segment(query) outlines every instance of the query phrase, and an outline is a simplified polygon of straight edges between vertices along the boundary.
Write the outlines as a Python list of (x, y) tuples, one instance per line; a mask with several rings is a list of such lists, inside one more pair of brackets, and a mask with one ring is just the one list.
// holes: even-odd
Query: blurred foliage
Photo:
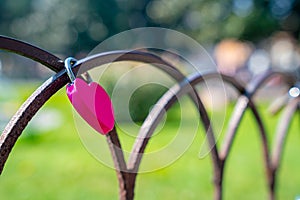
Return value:
[[(258, 43), (279, 30), (288, 32), (294, 37), (299, 39), (300, 21), (300, 2), (292, 0), (223, 0), (188, 0), (184, 1), (176, 0), (112, 0), (108, 1), (102, 0), (79, 0), (75, 2), (70, 0), (2, 0), (0, 6), (0, 34), (18, 38), (37, 45), (54, 53), (79, 57), (90, 51), (99, 43), (109, 37), (126, 30), (139, 27), (164, 27), (180, 31), (192, 37), (202, 44), (213, 44), (225, 38), (231, 37)], [(44, 77), (49, 77), (49, 73), (44, 73), (42, 68), (27, 60), (18, 58), (10, 59), (1, 55), (1, 60), (5, 66), (0, 72), (7, 77), (21, 78)], [(132, 118), (136, 121), (144, 120), (152, 106), (165, 90), (155, 89), (149, 87), (136, 91), (132, 96), (130, 109)], [(20, 63), (30, 65), (31, 67), (15, 66)], [(148, 98), (149, 94), (153, 98)]]
[(0, 34), (11, 36), (31, 42), (56, 53), (67, 54), (75, 54), (81, 51), (88, 52), (100, 42), (109, 37), (122, 31), (133, 28), (150, 26), (170, 28), (180, 31), (189, 35), (201, 43), (213, 43), (227, 37), (234, 37), (245, 40), (257, 42), (269, 36), (275, 31), (281, 30), (290, 32), (295, 38), (299, 38), (300, 8), (300, 2), (293, 0), (226, 0), (222, 1), (216, 0), (188, 0), (184, 1), (176, 0), (112, 0), (108, 1), (102, 0), (79, 0), (75, 2), (70, 0), (2, 0), (0, 6), (1, 11), (0, 16)]

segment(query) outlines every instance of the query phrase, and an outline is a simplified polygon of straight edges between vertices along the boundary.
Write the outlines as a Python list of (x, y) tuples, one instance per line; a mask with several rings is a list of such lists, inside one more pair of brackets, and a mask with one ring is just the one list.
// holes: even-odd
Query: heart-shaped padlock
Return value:
[(102, 134), (106, 134), (113, 129), (114, 125), (114, 117), (113, 106), (111, 100), (109, 96), (106, 92), (99, 84), (95, 82), (87, 83), (83, 80), (79, 78), (75, 78), (71, 68), (75, 64), (76, 60), (73, 58), (67, 58), (65, 61), (65, 66), (69, 77), (71, 81), (71, 83), (67, 85), (66, 89), (67, 95), (70, 101), (75, 109), (84, 120), (97, 131)]

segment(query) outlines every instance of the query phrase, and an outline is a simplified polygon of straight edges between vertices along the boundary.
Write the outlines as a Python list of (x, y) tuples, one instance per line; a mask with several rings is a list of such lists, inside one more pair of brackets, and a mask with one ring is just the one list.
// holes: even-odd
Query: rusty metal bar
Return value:
[[(278, 127), (271, 157), (266, 133), (263, 122), (255, 105), (252, 98), (260, 87), (262, 86), (271, 78), (278, 75), (282, 77), (288, 85), (292, 85), (296, 81), (294, 77), (286, 73), (269, 71), (263, 74), (258, 76), (248, 84), (246, 88), (238, 83), (234, 78), (216, 73), (211, 73), (203, 75), (198, 74), (194, 74), (186, 78), (181, 72), (172, 65), (158, 56), (149, 52), (135, 51), (114, 51), (93, 55), (78, 61), (74, 67), (74, 72), (80, 75), (93, 68), (108, 63), (122, 61), (135, 61), (144, 63), (148, 63), (170, 75), (177, 83), (165, 93), (151, 111), (144, 122), (131, 152), (128, 164), (126, 164), (123, 151), (115, 127), (106, 137), (109, 147), (111, 151), (119, 183), (120, 193), (119, 195), (121, 200), (130, 200), (134, 198), (134, 190), (136, 178), (143, 155), (145, 149), (153, 133), (163, 116), (164, 112), (170, 108), (180, 97), (186, 94), (190, 96), (199, 113), (200, 119), (204, 126), (206, 135), (211, 152), (214, 174), (214, 183), (215, 189), (214, 198), (218, 200), (222, 199), (223, 191), (222, 193), (223, 175), (226, 161), (239, 125), (246, 110), (249, 106), (258, 125), (263, 147), (263, 153), (268, 181), (270, 199), (275, 199), (275, 193), (276, 177), (288, 128), (292, 118), (299, 104), (299, 97), (294, 99), (287, 105), (285, 109)], [(46, 51), (27, 43), (11, 38), (0, 36), (0, 49), (10, 51), (34, 60), (44, 65), (50, 69), (58, 73), (49, 79), (43, 84), (28, 98), (6, 126), (0, 138), (0, 175), (11, 151), (17, 140), (28, 123), (45, 102), (69, 81), (65, 72), (63, 61), (59, 58)], [(210, 78), (219, 77), (236, 89), (240, 94), (230, 121), (224, 141), (220, 152), (218, 151), (215, 138), (209, 117), (202, 102), (194, 86)], [(88, 73), (83, 76), (89, 80)]]
[(283, 77), (286, 82), (291, 85), (294, 83), (295, 79), (288, 75), (281, 72), (268, 71), (258, 76), (248, 84), (245, 94), (240, 96), (237, 102), (233, 113), (229, 123), (229, 127), (226, 134), (223, 145), (220, 152), (220, 156), (224, 163), (224, 166), (228, 156), (231, 146), (237, 131), (237, 129), (248, 106), (249, 106), (257, 123), (259, 127), (259, 132), (261, 136), (263, 149), (263, 153), (268, 181), (269, 189), (269, 193), (270, 199), (274, 199), (274, 190), (275, 180), (271, 168), (270, 160), (269, 145), (267, 139), (266, 132), (262, 121), (254, 103), (251, 101), (252, 97), (257, 91), (261, 87), (270, 79), (275, 76), (279, 76)]
[[(197, 83), (204, 80), (202, 76), (199, 73), (198, 76), (194, 76), (193, 79), (186, 80), (176, 85), (171, 88), (164, 94), (153, 108), (144, 122), (141, 128), (130, 155), (128, 166), (129, 169), (136, 173), (137, 172), (145, 149), (155, 129), (163, 116), (165, 111), (169, 109), (177, 100), (179, 98), (183, 95), (193, 92), (192, 94), (198, 99), (198, 102), (195, 102), (200, 115), (200, 116), (204, 117), (200, 113), (204, 112), (200, 109), (204, 109), (203, 105), (201, 102), (199, 97), (193, 87)], [(212, 155), (213, 165), (216, 173), (220, 171), (220, 164), (214, 136), (211, 128), (210, 124), (204, 123), (210, 146), (212, 150)]]
[(119, 194), (120, 200), (128, 200), (133, 199), (134, 196), (135, 180), (136, 175), (128, 173), (128, 172), (121, 144), (117, 135), (117, 131), (114, 127), (113, 129), (107, 136), (107, 140), (112, 156), (114, 162), (119, 184)]
[[(160, 99), (151, 111), (142, 126), (132, 150), (132, 152), (129, 159), (128, 168), (132, 170), (133, 172), (137, 172), (145, 149), (155, 129), (159, 123), (165, 112), (167, 110), (183, 95), (187, 94), (191, 92), (199, 98), (198, 94), (193, 90), (194, 86), (210, 78), (220, 77), (227, 82), (231, 83), (239, 92), (244, 92), (244, 88), (239, 84), (232, 78), (227, 76), (220, 76), (220, 74), (212, 73), (204, 75), (196, 74), (189, 77), (184, 81), (174, 86), (167, 91)], [(207, 119), (203, 119), (203, 112), (206, 112), (201, 101), (199, 99), (196, 105), (198, 111), (203, 124), (204, 124), (207, 138), (209, 142), (209, 146), (212, 151), (211, 154), (213, 163), (214, 171), (215, 199), (222, 199), (222, 186), (223, 168), (223, 164), (219, 158), (218, 151), (216, 145), (216, 141), (210, 125), (206, 120), (209, 120), (207, 115)]]
[(226, 136), (224, 139), (220, 152), (220, 158), (225, 161), (226, 160), (235, 135), (237, 131), (239, 125), (245, 112), (247, 107), (248, 107), (249, 99), (245, 96), (243, 95), (238, 98), (238, 99), (235, 107), (230, 119), (227, 131), (226, 132)]
[(28, 123), (36, 113), (51, 96), (59, 89), (65, 85), (68, 81), (67, 76), (62, 76), (62, 72), (57, 76), (52, 77), (54, 78), (49, 79), (43, 84), (27, 99), (16, 113), (12, 118), (5, 128), (0, 138), (0, 174), (1, 174), (5, 163), (15, 143)]
[[(2, 172), (5, 163), (15, 143), (30, 120), (47, 100), (69, 81), (64, 70), (63, 70), (48, 80), (31, 95), (24, 103), (14, 116), (6, 127), (0, 138), (0, 154), (1, 158), (0, 167), (0, 172)], [(147, 52), (129, 51), (118, 51), (112, 52), (98, 54), (78, 61), (74, 67), (74, 73), (78, 73), (77, 72), (81, 66), (83, 71), (82, 73), (94, 67), (102, 65), (107, 63), (121, 61), (135, 61), (152, 64), (170, 75), (176, 80), (180, 81), (184, 79), (184, 76), (174, 67), (157, 56)], [(108, 137), (108, 141), (113, 154), (117, 156), (123, 156), (119, 153), (114, 152), (116, 147), (113, 147), (119, 145), (117, 137), (118, 137), (116, 133), (113, 138)], [(22, 50), (18, 53), (29, 57), (34, 56), (32, 59), (39, 61), (43, 64), (46, 62), (39, 57), (34, 57), (37, 54), (25, 54)], [(126, 176), (122, 176), (122, 178), (127, 177), (124, 181), (130, 180), (131, 178), (137, 176), (133, 173), (127, 172)], [(120, 159), (115, 160), (115, 165), (119, 167), (116, 169), (125, 169), (124, 167), (120, 167)], [(120, 194), (122, 194), (124, 188), (122, 186)], [(132, 191), (135, 189), (132, 186)], [(20, 44), (23, 45), (22, 41)]]
[[(69, 81), (66, 75), (65, 70), (63, 70), (57, 74), (49, 79), (41, 86), (28, 98), (10, 121), (6, 127), (1, 137), (0, 144), (1, 142), (0, 150), (1, 160), (3, 161), (0, 165), (0, 172), (2, 172), (5, 161), (14, 144), (20, 135), (27, 124), (35, 114), (37, 111), (46, 101)], [(108, 53), (98, 54), (92, 57), (78, 61), (74, 67), (74, 72), (77, 72), (80, 66), (84, 65), (86, 70), (104, 64), (111, 62), (124, 61), (137, 61), (141, 62), (145, 61), (151, 64), (156, 64), (157, 68), (158, 67), (169, 65), (158, 57), (149, 53), (141, 52), (137, 52), (120, 51), (116, 52), (112, 52)], [(175, 79), (181, 79), (185, 76), (176, 74), (175, 70), (169, 70), (172, 71), (172, 75), (176, 76)], [(15, 138), (12, 140), (8, 138)], [(163, 69), (168, 70), (166, 67)]]
[(33, 45), (16, 39), (3, 36), (0, 35), (0, 49), (1, 49), (15, 53), (31, 59), (36, 61), (42, 64), (52, 70), (56, 72), (58, 72), (64, 68), (64, 64), (62, 60), (54, 55), (38, 47), (34, 46)]
[(293, 116), (299, 107), (300, 103), (300, 97), (296, 97), (298, 98), (293, 98), (287, 105), (284, 110), (279, 121), (275, 137), (275, 141), (274, 141), (272, 154), (271, 161), (271, 170), (272, 180), (272, 185), (271, 185), (274, 192), (275, 194), (276, 180), (277, 174), (279, 166), (280, 166), (280, 162), (282, 155), (283, 147), (285, 143), (288, 131), (288, 128), (291, 122)]

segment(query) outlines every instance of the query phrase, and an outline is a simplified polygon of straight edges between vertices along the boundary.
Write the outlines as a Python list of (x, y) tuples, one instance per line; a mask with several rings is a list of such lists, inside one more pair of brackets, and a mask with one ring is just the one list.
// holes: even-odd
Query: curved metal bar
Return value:
[(285, 82), (291, 86), (296, 82), (296, 81), (295, 77), (289, 74), (281, 72), (282, 71), (272, 71), (270, 70), (257, 76), (248, 84), (246, 89), (246, 93), (249, 98), (253, 98), (252, 97), (263, 84), (270, 79), (275, 76), (279, 76), (283, 78)]
[[(45, 102), (50, 96), (54, 94), (69, 81), (67, 77), (66, 70), (64, 69), (57, 74), (49, 79), (32, 94), (24, 103), (11, 120), (5, 129), (2, 135), (0, 140), (1, 144), (0, 149), (1, 160), (5, 161), (12, 147), (19, 136), (25, 127), (32, 117), (37, 111)], [(164, 61), (157, 56), (150, 53), (134, 51), (116, 51), (112, 52), (108, 52), (95, 55), (78, 61), (73, 67), (75, 74), (82, 65), (84, 68), (84, 72), (94, 67), (98, 66), (112, 62), (123, 61), (135, 61), (147, 63), (152, 64), (170, 74), (175, 80), (180, 81), (184, 79), (184, 75), (183, 75), (174, 67), (168, 63)], [(0, 163), (0, 171), (2, 171), (4, 163), (1, 165)], [(10, 140), (7, 140), (7, 138), (14, 138), (14, 141)], [(39, 98), (44, 98), (42, 97), (45, 96), (45, 101), (43, 101)], [(3, 154), (5, 150), (6, 154)]]
[(259, 115), (254, 103), (252, 102), (252, 98), (260, 87), (268, 81), (275, 76), (279, 76), (290, 86), (294, 85), (296, 81), (295, 77), (289, 74), (278, 71), (267, 71), (267, 72), (258, 77), (251, 82), (250, 83), (246, 90), (248, 95), (249, 101), (249, 105), (256, 120), (258, 124), (260, 130), (260, 134), (262, 139), (265, 162), (267, 172), (268, 182), (270, 190), (270, 199), (274, 199), (275, 179), (275, 178), (272, 171), (272, 166), (271, 162), (272, 162), (270, 155), (270, 150), (267, 138), (266, 130), (265, 129), (262, 120)]
[(12, 118), (5, 128), (0, 138), (0, 174), (1, 174), (5, 163), (15, 143), (28, 123), (31, 119), (41, 107), (51, 96), (68, 82), (67, 76), (61, 76), (65, 73), (59, 73), (59, 74), (49, 79), (43, 84), (35, 91), (33, 93), (23, 104), (20, 108)]
[(271, 176), (270, 156), (268, 139), (267, 136), (266, 130), (264, 126), (263, 122), (255, 105), (251, 99), (249, 99), (249, 103), (248, 104), (257, 123), (262, 142), (263, 154), (264, 159), (265, 163), (266, 172), (269, 186), (270, 192), (270, 199), (274, 199), (274, 192), (272, 187), (273, 183), (273, 180)]
[[(236, 104), (233, 114), (229, 123), (229, 127), (227, 131), (226, 137), (224, 140), (225, 142), (221, 149), (220, 155), (223, 160), (225, 160), (229, 153), (232, 141), (243, 116), (244, 113), (248, 106), (250, 107), (259, 126), (261, 135), (262, 135), (263, 139), (263, 143), (267, 144), (266, 137), (266, 132), (264, 126), (260, 117), (259, 114), (254, 114), (258, 112), (257, 111), (254, 104), (251, 99), (252, 97), (262, 85), (274, 76), (282, 76), (291, 86), (292, 84), (290, 77), (283, 73), (279, 72), (268, 71), (260, 76), (259, 76), (249, 83), (245, 92), (245, 95), (239, 97), (239, 98)], [(265, 149), (268, 150), (268, 148)]]
[(106, 136), (107, 141), (111, 152), (115, 167), (119, 185), (119, 194), (120, 200), (126, 200), (133, 199), (134, 195), (135, 178), (131, 174), (127, 173), (127, 168), (122, 148), (115, 127), (114, 127), (112, 131), (109, 132)]
[[(195, 74), (189, 77), (182, 82), (175, 85), (166, 92), (159, 100), (148, 115), (141, 128), (132, 150), (130, 156), (128, 164), (128, 168), (134, 173), (138, 172), (139, 167), (143, 156), (144, 151), (152, 135), (164, 114), (180, 97), (186, 94), (191, 92), (199, 98), (198, 94), (193, 91), (194, 86), (210, 78), (221, 77), (225, 81), (231, 84), (238, 90), (243, 93), (244, 87), (242, 86), (232, 78), (227, 76), (216, 73), (204, 74), (206, 75)], [(203, 123), (205, 127), (206, 131), (206, 135), (210, 146), (214, 169), (215, 198), (216, 199), (222, 199), (222, 174), (223, 170), (222, 164), (219, 158), (218, 151), (216, 145), (216, 141), (212, 131), (210, 125)], [(201, 119), (202, 113), (202, 105), (196, 104)], [(201, 101), (198, 102), (201, 103)]]
[[(174, 104), (179, 97), (187, 93), (191, 92), (191, 88), (192, 88), (197, 84), (211, 78), (219, 78), (221, 77), (224, 81), (229, 83), (235, 87), (240, 93), (244, 92), (244, 87), (232, 78), (228, 76), (224, 75), (220, 75), (219, 73), (211, 73), (202, 75), (200, 74), (195, 74), (189, 77), (182, 82), (177, 84), (171, 88), (161, 97), (148, 115), (141, 128), (136, 141), (133, 147), (131, 157), (130, 155), (128, 166), (129, 169), (134, 172), (137, 172), (139, 166), (141, 161), (142, 155), (148, 142), (156, 128), (164, 113), (167, 110)], [(201, 108), (203, 107), (199, 108), (200, 103), (203, 104), (199, 99), (195, 107), (197, 107), (201, 118), (202, 112)], [(210, 130), (210, 124), (204, 124), (206, 130)], [(211, 147), (215, 146), (215, 140), (211, 140), (210, 143)], [(193, 91), (192, 95), (196, 95), (195, 98), (199, 98), (199, 96)], [(209, 133), (210, 136), (213, 133)]]
[(248, 97), (247, 97), (242, 94), (241, 95), (238, 99), (233, 111), (233, 113), (228, 124), (229, 124), (227, 129), (225, 138), (220, 151), (220, 158), (225, 162), (227, 157), (235, 135), (237, 131), (239, 125), (248, 105), (249, 101)]
[(264, 154), (268, 155), (268, 144), (266, 136), (266, 132), (261, 118), (254, 103), (246, 96), (242, 94), (241, 95), (238, 99), (232, 115), (230, 119), (228, 128), (226, 133), (226, 137), (224, 138), (224, 142), (221, 149), (220, 154), (220, 158), (224, 161), (224, 163), (227, 158), (230, 151), (231, 145), (232, 143), (238, 128), (246, 110), (249, 106), (258, 124), (262, 139), (264, 148)]
[[(107, 135), (107, 139), (112, 152), (121, 190), (120, 195), (121, 199), (132, 199), (136, 174), (141, 161), (142, 155), (149, 140), (162, 116), (161, 104), (166, 110), (174, 104), (178, 97), (188, 93), (197, 107), (202, 121), (205, 127), (207, 136), (212, 152), (212, 158), (215, 170), (215, 185), (217, 189), (216, 199), (222, 199), (222, 177), (225, 160), (229, 153), (230, 147), (246, 108), (250, 107), (259, 126), (263, 142), (266, 163), (268, 172), (271, 167), (269, 166), (270, 162), (267, 139), (264, 127), (254, 103), (251, 100), (252, 96), (256, 93), (257, 89), (271, 77), (278, 74), (285, 78), (287, 83), (292, 84), (294, 80), (280, 72), (268, 72), (251, 82), (246, 89), (233, 79), (223, 75), (221, 77), (226, 81), (232, 84), (241, 94), (246, 94), (239, 98), (225, 142), (227, 144), (222, 150), (219, 156), (214, 136), (207, 113), (193, 85), (195, 85), (210, 77), (220, 77), (221, 74), (209, 74), (202, 76), (198, 74), (191, 76), (186, 79), (182, 73), (170, 64), (159, 57), (151, 53), (135, 51), (115, 51), (94, 55), (78, 61), (74, 67), (75, 74), (80, 70), (80, 74), (94, 67), (112, 62), (125, 61), (136, 61), (151, 64), (162, 70), (171, 76), (179, 83), (173, 87), (158, 102), (159, 107), (154, 107), (143, 124), (137, 140), (133, 148), (128, 165), (126, 165), (120, 142), (115, 129)], [(24, 103), (7, 125), (0, 137), (0, 174), (9, 155), (15, 143), (30, 120), (43, 105), (46, 101), (69, 81), (66, 74), (62, 60), (48, 52), (39, 48), (21, 41), (10, 38), (4, 36), (0, 36), (0, 49), (7, 50), (24, 56), (32, 59), (59, 73), (49, 79), (34, 92)], [(290, 121), (290, 118), (282, 127), (282, 131), (276, 135), (280, 138), (284, 138), (286, 134), (286, 129)], [(281, 150), (278, 153), (274, 152), (277, 157), (271, 160), (278, 164), (273, 172), (276, 172), (281, 154)], [(276, 142), (281, 149), (284, 143)], [(291, 110), (286, 116), (291, 117), (293, 112)], [(275, 178), (269, 184), (275, 184)], [(240, 106), (240, 111), (238, 111), (238, 106)], [(152, 119), (148, 119), (150, 115)]]
[[(7, 125), (2, 134), (0, 140), (0, 174), (2, 171), (5, 163), (15, 143), (28, 123), (31, 119), (47, 100), (61, 88), (70, 81), (67, 77), (66, 71), (65, 69), (49, 79), (32, 94), (24, 103)], [(117, 51), (113, 52), (110, 52), (98, 54), (92, 56), (78, 61), (72, 68), (75, 74), (79, 69), (83, 71), (82, 73), (94, 67), (112, 62), (123, 61), (136, 61), (146, 63), (153, 65), (167, 73), (177, 81), (181, 81), (185, 78), (183, 74), (170, 64), (166, 62), (159, 57), (150, 53), (134, 51)], [(134, 174), (125, 172), (125, 171), (117, 171), (120, 183), (120, 187), (122, 186), (120, 193), (120, 198), (129, 198), (132, 193), (132, 196), (134, 187), (130, 187), (130, 185), (134, 184), (135, 176)], [(118, 151), (115, 149), (121, 149), (120, 143), (116, 133), (109, 133), (107, 138), (114, 158), (116, 158), (114, 162), (118, 169), (122, 169), (125, 163), (123, 151)], [(193, 101), (198, 102), (195, 98), (196, 97), (191, 95)], [(134, 181), (128, 181), (129, 179)]]
[[(111, 62), (127, 60), (131, 60), (138, 61), (145, 63), (150, 63), (154, 65), (172, 77), (178, 82), (184, 81), (185, 76), (181, 73), (174, 67), (170, 64), (154, 54), (144, 53), (146, 52), (128, 51), (116, 51), (108, 54), (106, 53), (101, 54), (103, 59), (99, 60), (97, 55), (91, 56), (87, 58), (77, 62), (76, 64), (81, 65), (80, 70), (86, 71), (90, 69), (90, 66), (98, 65), (102, 65)], [(214, 141), (211, 143), (215, 143), (212, 129), (210, 126), (210, 121), (205, 109), (200, 99), (196, 93), (195, 89), (193, 88), (189, 95), (198, 108), (201, 113), (201, 118), (207, 131), (211, 132), (212, 137), (209, 138)], [(129, 187), (134, 185), (136, 179), (137, 171), (130, 169), (130, 161), (128, 166), (127, 164), (127, 169), (120, 172), (124, 177), (126, 176), (127, 183), (124, 183), (126, 189), (123, 191), (127, 191), (127, 195), (129, 195), (129, 197), (133, 197), (133, 191), (134, 187)], [(219, 162), (218, 153), (215, 147), (215, 153), (213, 157), (214, 165), (215, 167), (219, 168)], [(123, 154), (123, 150), (118, 153)], [(76, 72), (76, 67), (74, 67), (74, 71)], [(110, 149), (114, 151), (114, 147)], [(135, 158), (131, 157), (131, 161)], [(120, 157), (124, 157), (122, 154)], [(113, 153), (114, 154), (118, 155), (119, 154)]]
[(120, 51), (105, 52), (100, 54), (96, 54), (77, 61), (75, 65), (72, 68), (75, 74), (76, 72), (77, 74), (79, 67), (77, 66), (80, 66), (80, 70), (81, 72), (90, 70), (92, 67), (96, 66), (100, 66), (109, 63), (121, 61), (135, 61), (144, 63), (148, 63), (154, 65), (171, 76), (172, 77), (177, 81), (182, 81), (185, 77), (179, 70), (169, 63), (162, 59), (158, 56), (154, 54), (147, 52), (138, 51), (134, 51), (118, 50)]
[(277, 169), (279, 168), (280, 161), (282, 156), (282, 152), (284, 144), (285, 143), (289, 125), (290, 125), (292, 118), (294, 114), (298, 108), (300, 101), (300, 97), (296, 97), (298, 98), (293, 98), (287, 105), (284, 110), (282, 116), (281, 114), (280, 122), (277, 128), (276, 137), (274, 142), (271, 160), (272, 173), (274, 180), (274, 184), (275, 182)]
[(64, 65), (63, 61), (59, 58), (52, 54), (44, 50), (25, 42), (16, 39), (3, 36), (0, 35), (0, 49), (13, 52), (36, 61), (44, 65), (50, 69), (56, 72), (58, 72), (63, 69)]
[(274, 199), (274, 179), (272, 175), (270, 160), (269, 145), (267, 139), (266, 131), (262, 120), (257, 110), (255, 105), (252, 100), (252, 97), (262, 85), (274, 76), (279, 76), (283, 77), (286, 82), (290, 85), (296, 80), (290, 76), (280, 72), (267, 71), (267, 72), (259, 76), (254, 79), (248, 85), (244, 95), (240, 96), (237, 102), (233, 113), (229, 123), (229, 127), (220, 152), (220, 156), (225, 166), (225, 163), (230, 151), (231, 145), (235, 136), (240, 123), (245, 112), (248, 106), (249, 106), (257, 123), (259, 127), (260, 133), (262, 140), (263, 148), (263, 152), (265, 163), (267, 173), (268, 183), (270, 190), (270, 199)]

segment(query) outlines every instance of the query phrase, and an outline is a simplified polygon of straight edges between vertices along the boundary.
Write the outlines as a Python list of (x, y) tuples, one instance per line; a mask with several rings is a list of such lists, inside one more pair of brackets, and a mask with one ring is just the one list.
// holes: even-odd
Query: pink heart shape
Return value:
[(106, 134), (113, 129), (114, 125), (114, 115), (113, 108), (111, 100), (109, 96), (106, 92), (98, 83), (92, 82), (88, 84), (83, 80), (77, 77), (72, 84), (67, 85), (66, 89), (67, 95), (69, 99), (73, 106), (83, 119), (98, 132), (105, 135)]

